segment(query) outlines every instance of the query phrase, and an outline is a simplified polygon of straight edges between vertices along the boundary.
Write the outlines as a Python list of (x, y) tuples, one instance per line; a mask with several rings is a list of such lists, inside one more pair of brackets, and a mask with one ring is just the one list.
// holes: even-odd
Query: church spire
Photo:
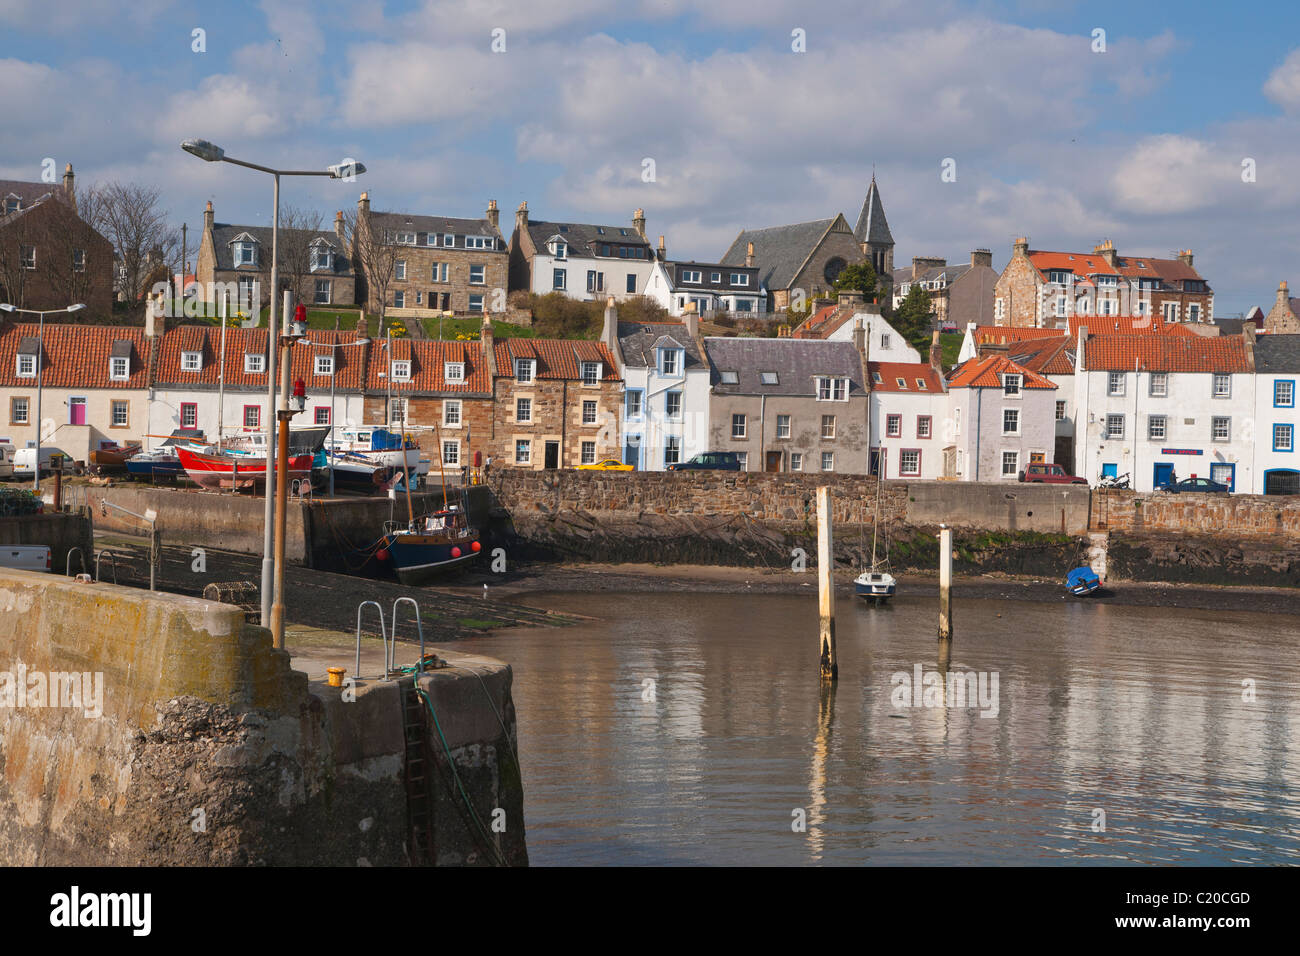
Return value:
[(873, 246), (893, 246), (894, 241), (888, 225), (880, 198), (873, 165), (872, 178), (854, 230), (854, 235), (860, 243)]

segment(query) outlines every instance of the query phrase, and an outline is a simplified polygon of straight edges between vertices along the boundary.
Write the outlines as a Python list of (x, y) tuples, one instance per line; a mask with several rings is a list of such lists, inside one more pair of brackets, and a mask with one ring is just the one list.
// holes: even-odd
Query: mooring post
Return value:
[(942, 525), (939, 535), (939, 568), (940, 572), (939, 593), (939, 618), (938, 635), (940, 641), (950, 641), (953, 633), (951, 609), (952, 563), (953, 559), (952, 540), (952, 530)]
[(835, 636), (832, 540), (830, 497), (830, 487), (824, 486), (817, 488), (818, 563), (819, 593), (819, 649), (820, 671), (823, 680), (837, 680), (838, 671)]

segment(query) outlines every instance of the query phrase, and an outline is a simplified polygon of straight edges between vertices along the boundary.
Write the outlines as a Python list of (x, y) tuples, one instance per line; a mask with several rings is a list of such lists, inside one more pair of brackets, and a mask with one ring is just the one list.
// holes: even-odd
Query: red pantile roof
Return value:
[(1004, 356), (989, 356), (970, 360), (953, 370), (949, 383), (949, 388), (971, 387), (980, 388), (986, 387), (999, 388), (1003, 387), (1002, 374), (1018, 374), (1022, 376), (1022, 388), (1031, 388), (1054, 389), (1058, 387), (1044, 376), (1032, 371)]
[[(179, 326), (165, 331), (155, 377), (156, 384), (170, 386), (195, 384), (217, 386), (220, 374), (221, 332), (220, 327)], [(267, 354), (267, 329), (226, 327), (226, 355), (224, 381), (228, 388), (267, 388), (266, 372), (252, 373), (245, 372), (245, 354)], [(199, 371), (186, 371), (181, 368), (182, 351), (199, 351), (203, 356)]]
[(977, 326), (973, 334), (976, 345), (991, 344), (1007, 344), (1011, 342), (1028, 339), (1052, 337), (1062, 335), (1065, 330), (1042, 328), (995, 326)]
[(601, 380), (620, 380), (612, 357), (605, 344), (593, 341), (511, 338), (495, 343), (497, 373), (506, 376), (513, 375), (515, 358), (537, 358), (536, 377), (540, 379), (559, 379), (578, 380), (582, 379), (580, 361), (596, 361), (602, 363)]
[[(492, 384), (480, 341), (455, 341), (392, 339), (393, 361), (412, 361), (410, 381), (393, 380), (390, 386), (394, 394), (415, 392), (432, 393), (469, 393), (486, 395), (492, 392)], [(384, 391), (390, 388), (388, 352), (382, 340), (371, 345), (367, 390)], [(446, 363), (462, 363), (463, 367), (463, 381), (448, 381), (445, 376)]]
[(1070, 336), (1077, 338), (1080, 327), (1087, 327), (1090, 334), (1140, 334), (1144, 333), (1189, 336), (1197, 334), (1183, 324), (1175, 322), (1167, 322), (1159, 315), (1124, 316), (1078, 315), (1069, 317), (1068, 322)]
[[(142, 328), (48, 323), (44, 325), (41, 382), (44, 387), (105, 388), (110, 389), (141, 389), (146, 387), (150, 347)], [(6, 323), (0, 325), (0, 386), (36, 386), (36, 378), (18, 378), (16, 355), (25, 339), (34, 347), (39, 328), (37, 323)], [(129, 358), (129, 377), (124, 380), (110, 380), (110, 360), (116, 345), (118, 356), (125, 352)]]
[[(938, 374), (931, 365), (919, 363), (894, 363), (868, 362), (872, 391), (905, 392), (920, 394), (942, 393), (944, 389)], [(898, 386), (898, 379), (903, 379), (904, 386)], [(923, 383), (924, 387), (918, 386), (918, 380)]]
[[(833, 325), (826, 325), (839, 309), (838, 305), (830, 305), (823, 308), (805, 320), (791, 334), (793, 338), (824, 338), (836, 329), (840, 323)], [(851, 314), (853, 310), (847, 310), (844, 318)]]
[(1071, 356), (1077, 345), (1077, 339), (1070, 337), (1062, 331), (1056, 337), (1029, 340), (1011, 345), (1007, 354), (1011, 360), (1031, 371), (1046, 375), (1070, 375), (1074, 373), (1074, 366)]
[(299, 340), (291, 347), (291, 382), (301, 379), (310, 391), (329, 390), (331, 376), (315, 374), (315, 356), (334, 356), (335, 379), (334, 384), (335, 390), (360, 391), (363, 386), (366, 372), (367, 356), (377, 347), (373, 341), (365, 345), (352, 345), (358, 338), (356, 331), (309, 330), (305, 341)]
[(1194, 268), (1177, 259), (1161, 259), (1149, 257), (1117, 256), (1115, 267), (1110, 266), (1099, 252), (1090, 254), (1028, 250), (1028, 257), (1035, 268), (1042, 272), (1053, 270), (1071, 271), (1077, 276), (1100, 275), (1115, 275), (1131, 278), (1157, 278), (1170, 281), (1181, 281), (1185, 279), (1199, 280), (1203, 278)]
[(1170, 372), (1232, 373), (1250, 371), (1244, 339), (1237, 336), (1212, 337), (1153, 334), (1104, 334), (1089, 336), (1084, 345), (1084, 367), (1089, 370), (1133, 371), (1135, 367), (1145, 371)]

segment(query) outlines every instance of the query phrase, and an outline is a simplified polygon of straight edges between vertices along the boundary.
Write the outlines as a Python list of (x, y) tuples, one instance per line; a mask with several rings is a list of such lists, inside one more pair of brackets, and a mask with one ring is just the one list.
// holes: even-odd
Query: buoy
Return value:
[(471, 545), (471, 551), (478, 553), (481, 549), (481, 545), (479, 541), (474, 541)]
[(386, 561), (389, 556), (387, 549), (380, 548), (376, 553), (376, 558), (380, 561)]
[(461, 555), (461, 550), (457, 547), (453, 547), (450, 553), (453, 558), (459, 558)]

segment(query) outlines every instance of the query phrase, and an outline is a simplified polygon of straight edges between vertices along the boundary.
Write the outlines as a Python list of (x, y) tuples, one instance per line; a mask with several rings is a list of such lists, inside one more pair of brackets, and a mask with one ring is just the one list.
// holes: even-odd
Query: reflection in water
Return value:
[[(501, 632), (475, 641), (473, 649), (513, 664), (530, 858), (535, 864), (562, 863), (1018, 863), (1055, 862), (1300, 863), (1300, 806), (1296, 800), (1300, 669), (1295, 653), (1297, 619), (1285, 616), (1112, 606), (1073, 601), (1050, 604), (962, 601), (961, 626), (945, 657), (936, 649), (934, 601), (901, 597), (884, 613), (841, 599), (837, 612), (839, 683), (829, 696), (805, 651), (818, 623), (815, 596), (601, 594), (532, 595), (527, 603), (602, 617), (601, 622), (574, 628)], [(915, 667), (999, 674), (1000, 704), (996, 717), (980, 717), (980, 708), (894, 708), (889, 676)], [(791, 809), (808, 807), (807, 833), (793, 833)], [(1242, 700), (1242, 679), (1256, 680), (1257, 700)], [(1097, 808), (1106, 811), (1106, 832), (1090, 829)]]

